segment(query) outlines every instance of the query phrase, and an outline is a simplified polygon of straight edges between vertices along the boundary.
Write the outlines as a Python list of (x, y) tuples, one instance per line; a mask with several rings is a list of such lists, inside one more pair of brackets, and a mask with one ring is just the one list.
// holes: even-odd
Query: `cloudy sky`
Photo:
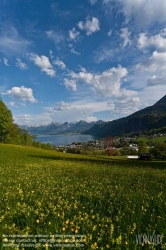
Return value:
[(49, 0), (45, 1), (39, 0), (14, 0), (10, 1), (0, 0), (0, 96), (12, 112), (15, 122), (19, 124), (47, 124), (53, 122), (60, 122), (85, 120), (89, 122), (101, 119), (107, 121), (126, 116), (140, 109), (153, 104), (166, 94), (166, 0), (160, 0)]

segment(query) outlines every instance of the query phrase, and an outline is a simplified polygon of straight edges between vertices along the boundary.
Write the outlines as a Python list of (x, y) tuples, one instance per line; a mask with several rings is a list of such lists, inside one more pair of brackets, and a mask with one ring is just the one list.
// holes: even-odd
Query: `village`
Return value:
[(67, 153), (81, 154), (92, 155), (98, 155), (119, 156), (125, 156), (130, 159), (134, 159), (151, 160), (151, 153), (153, 149), (155, 144), (152, 140), (152, 139), (165, 136), (165, 134), (159, 133), (158, 134), (154, 134), (149, 137), (147, 137), (148, 141), (147, 143), (144, 141), (139, 141), (137, 137), (117, 137), (113, 138), (110, 136), (104, 139), (98, 140), (93, 140), (86, 142), (73, 142), (72, 144), (66, 145), (54, 146), (54, 149), (60, 152)]
[(106, 139), (104, 140), (97, 140), (85, 142), (73, 142), (73, 143), (68, 145), (64, 145), (56, 146), (56, 150), (60, 151), (64, 153), (73, 153), (98, 154), (105, 154), (106, 151), (110, 148), (113, 150), (115, 155), (123, 155), (123, 153), (124, 149), (128, 151), (134, 155), (136, 155), (139, 148), (138, 149), (138, 144), (131, 142), (136, 140), (136, 138), (132, 138), (126, 137), (127, 138), (121, 137), (119, 138), (111, 139), (111, 145), (108, 145), (108, 143)]

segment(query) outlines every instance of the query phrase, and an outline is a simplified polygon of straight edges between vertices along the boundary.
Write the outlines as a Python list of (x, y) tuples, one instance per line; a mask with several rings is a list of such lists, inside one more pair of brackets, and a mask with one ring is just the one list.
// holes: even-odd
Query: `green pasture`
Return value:
[[(147, 161), (129, 160), (125, 157), (86, 156), (62, 153), (29, 147), (8, 145), (4, 145), (0, 144), (0, 223), (1, 249), (9, 250), (14, 249), (26, 250), (31, 249), (96, 249), (100, 250), (111, 249), (129, 249), (133, 250), (140, 249), (166, 249), (166, 162), (162, 161)], [(164, 235), (162, 244), (151, 244), (146, 241), (143, 245), (137, 244), (136, 237), (141, 234), (154, 235)], [(16, 241), (16, 235), (24, 235), (24, 239), (31, 239), (36, 246), (26, 246)], [(47, 236), (51, 243), (43, 242), (39, 245), (39, 238), (34, 236), (39, 234)], [(62, 247), (72, 241), (74, 246)], [(62, 235), (58, 239), (57, 235)], [(54, 244), (58, 244), (55, 248)]]
[(158, 137), (150, 139), (144, 138), (146, 137), (141, 137), (137, 139), (138, 142), (141, 141), (149, 142), (147, 141), (152, 140), (153, 142), (164, 143), (166, 140), (166, 136), (161, 136), (163, 137)]

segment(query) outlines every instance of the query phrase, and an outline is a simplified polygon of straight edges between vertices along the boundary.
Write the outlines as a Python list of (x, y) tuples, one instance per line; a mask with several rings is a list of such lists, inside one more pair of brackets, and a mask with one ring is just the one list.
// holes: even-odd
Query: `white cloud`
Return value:
[(87, 122), (96, 122), (98, 119), (97, 118), (92, 116), (88, 116), (86, 119)]
[(50, 49), (49, 52), (49, 54), (51, 59), (55, 58), (54, 57), (53, 53)]
[(107, 34), (109, 37), (112, 35), (112, 29), (110, 29)]
[(96, 92), (99, 96), (109, 96), (118, 94), (121, 85), (121, 81), (127, 74), (127, 69), (120, 66), (117, 68), (112, 68), (103, 72), (102, 74), (95, 75), (91, 81), (91, 83)]
[(86, 115), (88, 113), (84, 111), (81, 111), (80, 114), (82, 115)]
[(161, 76), (163, 77), (158, 77), (155, 75), (153, 76), (152, 77), (148, 79), (147, 84), (148, 82), (147, 86), (152, 86), (165, 85), (166, 87), (166, 75)]
[(41, 68), (52, 68), (52, 66), (49, 60), (49, 58), (43, 55), (41, 57), (36, 54), (30, 53), (32, 54), (29, 54), (31, 60), (35, 62), (35, 64)]
[(131, 32), (128, 31), (128, 28), (122, 28), (121, 31), (120, 37), (124, 39), (123, 47), (126, 47), (127, 45), (131, 45), (131, 41), (129, 37), (130, 37), (131, 33)]
[(13, 101), (9, 102), (9, 105), (13, 107), (17, 107), (18, 106), (14, 103), (16, 102), (11, 102)]
[(48, 113), (44, 112), (45, 113), (36, 114), (38, 113), (27, 115), (29, 114), (20, 114), (19, 116), (15, 117), (15, 121), (16, 123), (21, 125), (26, 124), (27, 124), (31, 126), (46, 125), (50, 124), (50, 123), (55, 121), (55, 119), (52, 119)]
[(77, 32), (75, 28), (71, 29), (73, 30), (69, 30), (69, 36), (70, 40), (76, 41), (80, 38), (79, 37), (80, 32), (78, 30)]
[(49, 60), (49, 58), (43, 55), (41, 57), (36, 54), (31, 53), (29, 54), (28, 55), (29, 59), (32, 60), (35, 64), (36, 65), (40, 68), (41, 68), (41, 71), (44, 72), (51, 77), (54, 77), (55, 75), (55, 71)]
[(78, 73), (76, 73), (72, 72), (74, 71), (70, 72), (70, 76), (71, 78), (76, 80), (77, 81), (82, 81), (86, 83), (90, 84), (92, 79), (93, 79), (93, 74), (89, 73), (83, 69), (83, 71), (81, 71)]
[(111, 69), (105, 71), (100, 74), (95, 74), (86, 72), (85, 70), (81, 71), (78, 73), (74, 73), (73, 71), (68, 75), (70, 79), (65, 79), (64, 83), (66, 87), (70, 88), (73, 90), (77, 90), (77, 83), (80, 82), (86, 83), (88, 85), (95, 91), (98, 96), (108, 96), (117, 95), (120, 93), (121, 81), (127, 74), (128, 73), (126, 68), (121, 68), (123, 67), (119, 66), (116, 68), (109, 68)]
[(67, 68), (66, 67), (65, 63), (58, 58), (58, 56), (54, 61), (54, 55), (52, 51), (50, 50), (49, 49), (49, 54), (51, 59), (52, 59), (53, 64), (58, 66), (59, 68), (63, 70)]
[(69, 110), (70, 109), (70, 105), (67, 103), (63, 101), (59, 103), (53, 108), (54, 111), (58, 111)]
[(16, 62), (16, 66), (22, 70), (24, 70), (28, 69), (28, 66), (24, 63), (23, 63), (21, 59), (17, 57), (16, 59), (17, 61)]
[(27, 88), (23, 86), (19, 87), (14, 87), (10, 90), (7, 90), (6, 93), (4, 93), (2, 94), (9, 95), (14, 98), (20, 100), (25, 101), (29, 101), (33, 103), (37, 102), (38, 101), (34, 98), (33, 94), (33, 90), (31, 88)]
[(66, 87), (67, 88), (72, 90), (75, 91), (77, 90), (77, 85), (75, 80), (73, 80), (65, 78), (64, 80), (64, 84)]
[(91, 35), (91, 34), (100, 30), (99, 24), (99, 20), (97, 18), (93, 17), (92, 18), (92, 22), (88, 17), (85, 22), (81, 21), (78, 23), (78, 25), (81, 30), (85, 30), (87, 35)]
[(115, 100), (114, 103), (114, 107), (113, 112), (116, 113), (126, 114), (130, 114), (138, 110), (138, 106), (140, 105), (140, 99), (137, 97), (132, 97), (134, 98), (130, 98), (123, 100)]
[(111, 113), (120, 114), (130, 114), (138, 110), (138, 108), (140, 104), (140, 99), (137, 95), (139, 94), (135, 91), (123, 90), (122, 91), (119, 96), (115, 98), (107, 103), (108, 107), (110, 107)]
[(140, 108), (145, 108), (145, 107), (153, 105), (160, 99), (165, 95), (166, 91), (166, 85), (162, 85), (161, 87), (157, 85), (150, 86), (149, 84), (149, 86), (139, 91), (138, 94), (140, 98), (140, 103), (142, 107)]
[(58, 56), (54, 62), (53, 60), (53, 64), (56, 65), (63, 70), (66, 68), (65, 62), (64, 64), (61, 60), (59, 60)]
[(162, 0), (152, 0), (148, 1), (142, 0), (115, 0), (117, 1), (111, 0), (103, 0), (103, 4), (108, 6), (112, 6), (116, 3), (120, 4), (121, 8), (121, 10), (126, 18), (126, 22), (128, 22), (132, 19), (134, 19), (136, 25), (140, 26), (144, 25), (149, 25), (150, 23), (157, 22), (162, 23), (166, 21), (166, 1)]
[(143, 72), (143, 71), (147, 72), (151, 72), (154, 73), (161, 72), (166, 70), (166, 52), (160, 53), (159, 53), (156, 51), (154, 51), (151, 57), (150, 57), (145, 61), (136, 65), (136, 69)]
[(55, 71), (54, 69), (46, 68), (42, 68), (41, 72), (42, 70), (44, 72), (51, 77), (54, 77), (56, 72)]
[(118, 58), (120, 53), (120, 49), (118, 48), (114, 48), (114, 49), (109, 45), (105, 45), (103, 46), (99, 46), (99, 48), (95, 51), (94, 52), (94, 59), (95, 63), (99, 63), (105, 61), (114, 61), (115, 56), (117, 58)]
[(148, 43), (148, 38), (145, 33), (141, 33), (139, 34), (138, 43), (138, 48), (141, 49), (145, 49), (143, 48), (147, 47)]
[(78, 52), (73, 48), (71, 48), (70, 52), (77, 55), (81, 55), (82, 54)]
[(49, 39), (52, 40), (57, 47), (64, 42), (65, 38), (62, 32), (52, 31), (54, 30), (48, 30), (50, 31), (46, 31), (46, 34)]
[(1, 28), (0, 43), (0, 52), (7, 55), (23, 54), (23, 53), (27, 52), (28, 48), (31, 44), (31, 42), (19, 36), (18, 32), (17, 31), (14, 27), (3, 26), (3, 28)]
[(157, 51), (158, 52), (165, 52), (166, 50), (166, 38), (164, 37), (165, 35), (164, 30), (161, 30), (159, 34), (152, 36), (149, 37), (145, 34), (147, 33), (141, 33), (139, 34), (138, 43), (138, 48), (140, 49), (144, 49), (150, 46), (153, 46)]
[(6, 66), (10, 66), (8, 63), (8, 59), (4, 58), (3, 57), (3, 61), (5, 65)]
[(71, 44), (69, 43), (68, 45), (70, 49), (70, 52), (77, 55), (81, 55), (82, 54), (78, 52), (73, 48), (73, 44)]
[(166, 28), (165, 28), (160, 31), (160, 35), (165, 37), (166, 35)]
[(27, 122), (30, 120), (30, 115), (24, 114), (16, 118), (19, 119), (20, 121)]
[(89, 0), (92, 6), (93, 5), (98, 1), (96, 0)]

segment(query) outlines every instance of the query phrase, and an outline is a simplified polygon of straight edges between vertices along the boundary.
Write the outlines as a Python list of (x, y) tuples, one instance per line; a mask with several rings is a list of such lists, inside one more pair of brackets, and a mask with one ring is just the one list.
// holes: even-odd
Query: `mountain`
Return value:
[(50, 131), (54, 131), (58, 129), (61, 125), (60, 123), (55, 123), (57, 122), (46, 125), (36, 126), (37, 125), (33, 126), (29, 126), (21, 125), (20, 128), (22, 128), (26, 129), (29, 133), (34, 134), (46, 134)]
[(78, 122), (74, 122), (68, 123), (69, 122), (62, 123), (64, 124), (54, 122), (50, 124), (47, 125), (37, 126), (36, 125), (34, 126), (20, 125), (20, 128), (25, 129), (30, 133), (33, 134), (55, 134), (72, 133), (80, 133), (84, 132), (84, 131), (89, 129), (96, 124), (100, 124), (105, 123), (101, 120), (100, 120), (96, 122), (91, 122), (89, 123), (83, 120), (82, 120)]
[(126, 134), (136, 134), (141, 132), (142, 133), (146, 131), (153, 130), (158, 130), (163, 129), (166, 133), (166, 95), (153, 105), (145, 108), (134, 113), (126, 117), (115, 120), (110, 122), (106, 122), (102, 124), (96, 124), (91, 128), (90, 129), (83, 132), (83, 134), (97, 135), (98, 136), (103, 137), (107, 137), (108, 135), (115, 136), (120, 136)]

